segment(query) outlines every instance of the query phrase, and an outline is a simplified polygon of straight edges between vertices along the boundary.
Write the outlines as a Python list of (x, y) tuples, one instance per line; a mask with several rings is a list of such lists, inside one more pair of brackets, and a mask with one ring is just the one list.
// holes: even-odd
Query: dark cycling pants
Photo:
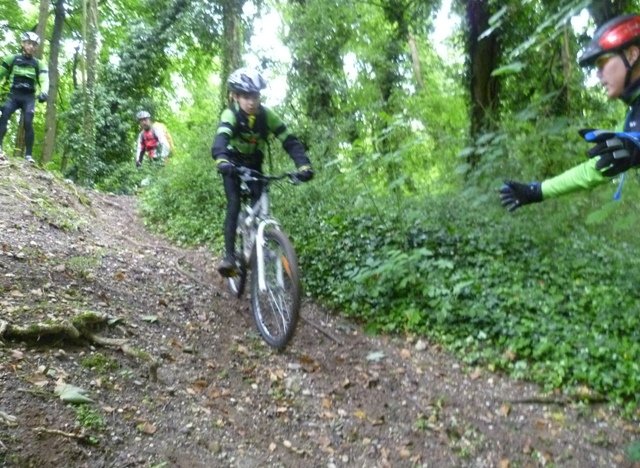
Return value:
[(12, 91), (9, 95), (8, 99), (2, 108), (2, 114), (0, 117), (0, 146), (1, 146), (7, 130), (8, 121), (11, 116), (17, 109), (21, 109), (24, 120), (25, 141), (26, 155), (32, 155), (32, 151), (34, 140), (33, 122), (35, 110), (35, 93), (27, 92)]
[[(225, 252), (228, 257), (235, 253), (235, 240), (237, 225), (237, 221), (240, 210), (241, 201), (240, 178), (236, 175), (223, 175), (223, 181), (225, 193), (227, 201), (226, 214), (224, 225)], [(263, 184), (261, 181), (247, 182), (251, 193), (251, 205), (255, 204), (262, 194)], [(255, 170), (261, 171), (261, 164), (253, 165), (244, 164), (245, 166)]]

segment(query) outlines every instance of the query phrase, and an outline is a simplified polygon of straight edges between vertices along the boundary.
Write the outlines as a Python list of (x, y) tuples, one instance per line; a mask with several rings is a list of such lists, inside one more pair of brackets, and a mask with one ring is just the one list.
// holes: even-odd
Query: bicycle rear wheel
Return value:
[(267, 344), (272, 347), (278, 349), (284, 348), (293, 336), (298, 322), (301, 297), (301, 285), (297, 257), (290, 241), (284, 233), (278, 230), (269, 230), (264, 233), (263, 266), (265, 285), (264, 291), (260, 289), (258, 260), (255, 250), (252, 256), (251, 279), (251, 306), (254, 320), (260, 333)]

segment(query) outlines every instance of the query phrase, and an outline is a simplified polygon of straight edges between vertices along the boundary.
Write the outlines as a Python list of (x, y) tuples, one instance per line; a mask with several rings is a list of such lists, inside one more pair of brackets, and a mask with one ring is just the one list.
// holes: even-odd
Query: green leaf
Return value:
[(486, 30), (478, 37), (478, 41), (479, 41), (489, 36), (498, 28), (502, 25), (502, 21), (500, 21), (502, 17), (507, 11), (507, 7), (502, 7), (496, 14), (492, 15), (488, 22), (491, 27)]
[(68, 384), (63, 384), (56, 387), (55, 394), (59, 395), (60, 399), (63, 401), (71, 403), (91, 403), (95, 401), (86, 396), (87, 390)]
[(461, 158), (466, 158), (474, 154), (476, 150), (476, 147), (472, 146), (471, 146), (463, 148), (460, 152), (459, 152), (457, 156)]
[(497, 76), (509, 74), (518, 73), (525, 68), (525, 64), (521, 62), (513, 62), (513, 63), (498, 68), (494, 70), (491, 74), (493, 76)]
[(488, 24), (491, 25), (497, 24), (498, 20), (499, 20), (505, 15), (507, 11), (507, 7), (503, 6), (500, 10), (491, 16), (488, 21)]
[(628, 459), (633, 463), (638, 462), (640, 462), (640, 441), (634, 441), (636, 442), (632, 442), (627, 448), (626, 451)]

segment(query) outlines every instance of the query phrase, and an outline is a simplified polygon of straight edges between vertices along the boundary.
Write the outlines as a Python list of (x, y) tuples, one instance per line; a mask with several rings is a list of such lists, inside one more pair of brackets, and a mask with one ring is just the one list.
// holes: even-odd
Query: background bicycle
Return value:
[[(287, 180), (295, 184), (300, 183), (292, 172), (275, 176), (265, 175), (245, 167), (237, 167), (237, 174), (241, 181), (242, 205), (238, 220), (237, 237), (237, 275), (228, 278), (229, 289), (237, 297), (241, 299), (248, 279), (250, 279), (251, 312), (259, 332), (267, 344), (276, 349), (283, 349), (292, 338), (298, 321), (301, 297), (301, 284), (297, 257), (293, 246), (287, 235), (281, 229), (278, 221), (269, 213), (269, 189), (271, 184), (278, 181)], [(250, 201), (250, 191), (247, 185), (251, 181), (260, 181), (264, 184), (261, 196), (252, 207)]]

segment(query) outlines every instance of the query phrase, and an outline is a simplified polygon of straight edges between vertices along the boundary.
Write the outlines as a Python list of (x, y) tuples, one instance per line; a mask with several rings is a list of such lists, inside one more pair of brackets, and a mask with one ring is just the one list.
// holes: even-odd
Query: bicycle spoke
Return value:
[[(286, 305), (286, 300), (283, 295), (276, 296), (273, 290), (269, 289), (270, 301), (272, 305), (271, 309), (274, 313), (272, 314), (278, 323), (280, 331), (283, 333), (286, 331), (286, 325), (288, 322), (290, 317), (289, 316)], [(276, 319), (280, 319), (279, 321)]]

